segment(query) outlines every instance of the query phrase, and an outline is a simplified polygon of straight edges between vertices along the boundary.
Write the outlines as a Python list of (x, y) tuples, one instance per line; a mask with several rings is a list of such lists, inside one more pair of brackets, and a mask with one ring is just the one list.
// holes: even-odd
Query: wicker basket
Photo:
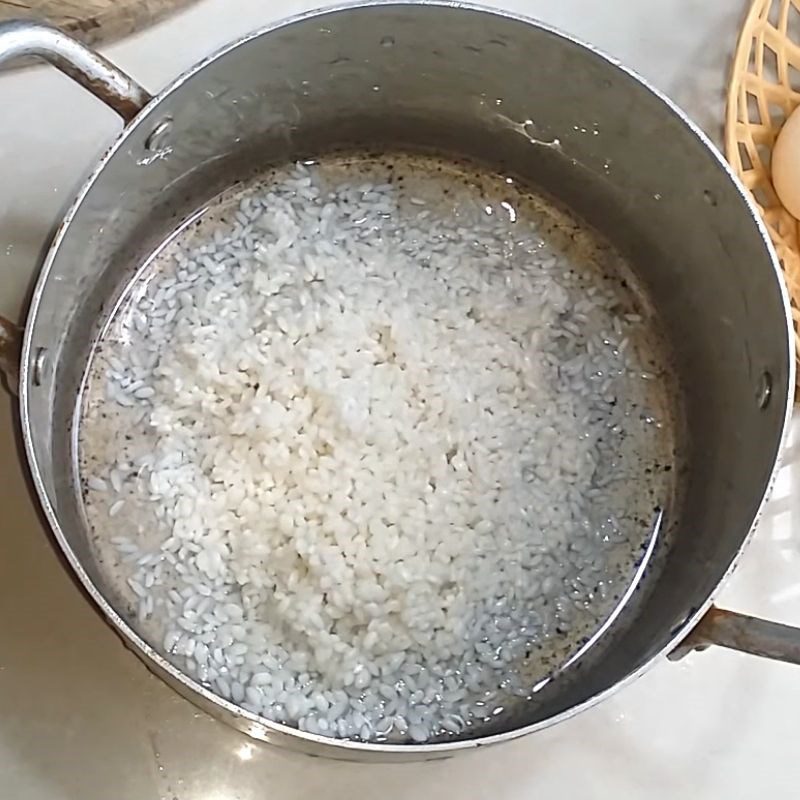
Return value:
[(754, 0), (745, 20), (734, 59), (728, 95), (725, 136), (726, 155), (734, 170), (751, 193), (762, 215), (781, 262), (792, 303), (797, 352), (800, 356), (800, 242), (797, 220), (784, 209), (773, 188), (770, 171), (771, 153), (777, 134), (787, 117), (800, 103), (800, 0)]

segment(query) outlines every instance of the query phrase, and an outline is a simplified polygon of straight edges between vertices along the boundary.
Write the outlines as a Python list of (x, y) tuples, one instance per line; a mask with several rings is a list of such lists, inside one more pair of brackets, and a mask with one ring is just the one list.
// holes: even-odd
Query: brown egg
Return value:
[(800, 108), (796, 108), (784, 124), (779, 133), (773, 149), (771, 163), (772, 179), (775, 190), (784, 208), (796, 218), (800, 219)]

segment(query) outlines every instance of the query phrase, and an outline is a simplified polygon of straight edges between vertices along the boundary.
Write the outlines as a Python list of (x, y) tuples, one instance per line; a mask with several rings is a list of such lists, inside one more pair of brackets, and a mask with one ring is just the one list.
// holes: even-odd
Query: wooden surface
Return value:
[(88, 44), (111, 41), (136, 31), (197, 0), (0, 0), (0, 20), (13, 18), (28, 17), (48, 21)]

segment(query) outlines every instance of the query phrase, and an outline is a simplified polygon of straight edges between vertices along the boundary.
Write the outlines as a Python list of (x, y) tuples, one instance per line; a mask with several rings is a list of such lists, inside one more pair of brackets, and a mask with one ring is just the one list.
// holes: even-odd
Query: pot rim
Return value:
[[(25, 324), (20, 371), (19, 412), (27, 460), (40, 503), (59, 546), (82, 585), (103, 614), (141, 658), (212, 705), (217, 706), (247, 725), (247, 733), (256, 738), (270, 742), (272, 733), (302, 740), (331, 756), (346, 751), (353, 757), (363, 756), (421, 758), (442, 757), (470, 749), (515, 739), (565, 721), (594, 706), (640, 677), (681, 642), (703, 616), (736, 567), (756, 528), (777, 475), (791, 417), (795, 377), (795, 362), (792, 351), (793, 329), (789, 298), (777, 257), (765, 226), (750, 196), (712, 141), (674, 102), (635, 71), (625, 66), (616, 58), (574, 36), (526, 15), (467, 2), (439, 0), (356, 0), (297, 14), (261, 27), (230, 42), (204, 58), (172, 80), (148, 102), (131, 123), (126, 125), (98, 162), (75, 196), (57, 228), (34, 288)], [(431, 744), (394, 744), (361, 742), (317, 735), (256, 715), (214, 693), (165, 659), (126, 622), (96, 587), (65, 537), (55, 510), (49, 500), (33, 446), (30, 406), (31, 377), (34, 354), (33, 331), (44, 289), (61, 245), (77, 212), (110, 160), (124, 144), (134, 129), (156, 110), (164, 99), (213, 62), (252, 40), (302, 21), (354, 10), (381, 6), (446, 8), (488, 14), (532, 27), (584, 49), (648, 90), (697, 137), (736, 189), (767, 250), (780, 290), (785, 312), (788, 371), (788, 390), (786, 398), (776, 398), (785, 403), (785, 412), (773, 467), (748, 532), (719, 582), (706, 598), (670, 636), (665, 644), (641, 666), (610, 687), (555, 715), (531, 724), (498, 734)]]

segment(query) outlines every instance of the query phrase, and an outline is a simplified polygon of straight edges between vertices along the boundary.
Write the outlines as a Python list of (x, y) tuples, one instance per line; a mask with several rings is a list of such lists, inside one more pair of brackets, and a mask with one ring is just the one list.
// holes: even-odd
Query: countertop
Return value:
[[(263, 798), (432, 798), (446, 795), (463, 799), (582, 798), (796, 798), (800, 784), (800, 668), (719, 650), (694, 654), (678, 663), (660, 663), (632, 686), (571, 721), (523, 740), (446, 761), (403, 766), (367, 766), (314, 760), (254, 743), (195, 709), (150, 674), (109, 629), (70, 580), (44, 530), (28, 492), (14, 434), (12, 401), (0, 394), (0, 677), (0, 799), (6, 800), (255, 800)], [(113, 115), (51, 68), (37, 68), (0, 74), (0, 313), (21, 319), (24, 297), (50, 228), (81, 177), (119, 125)], [(746, 3), (734, 0), (508, 0), (503, 6), (544, 20), (597, 45), (636, 69), (684, 107), (719, 142), (726, 70)], [(757, 536), (719, 601), (725, 606), (800, 625), (800, 423), (796, 420), (784, 466)], [(310, 8), (315, 4), (282, 0), (205, 0), (163, 23), (104, 50), (149, 89), (155, 89), (213, 49), (266, 22)]]

